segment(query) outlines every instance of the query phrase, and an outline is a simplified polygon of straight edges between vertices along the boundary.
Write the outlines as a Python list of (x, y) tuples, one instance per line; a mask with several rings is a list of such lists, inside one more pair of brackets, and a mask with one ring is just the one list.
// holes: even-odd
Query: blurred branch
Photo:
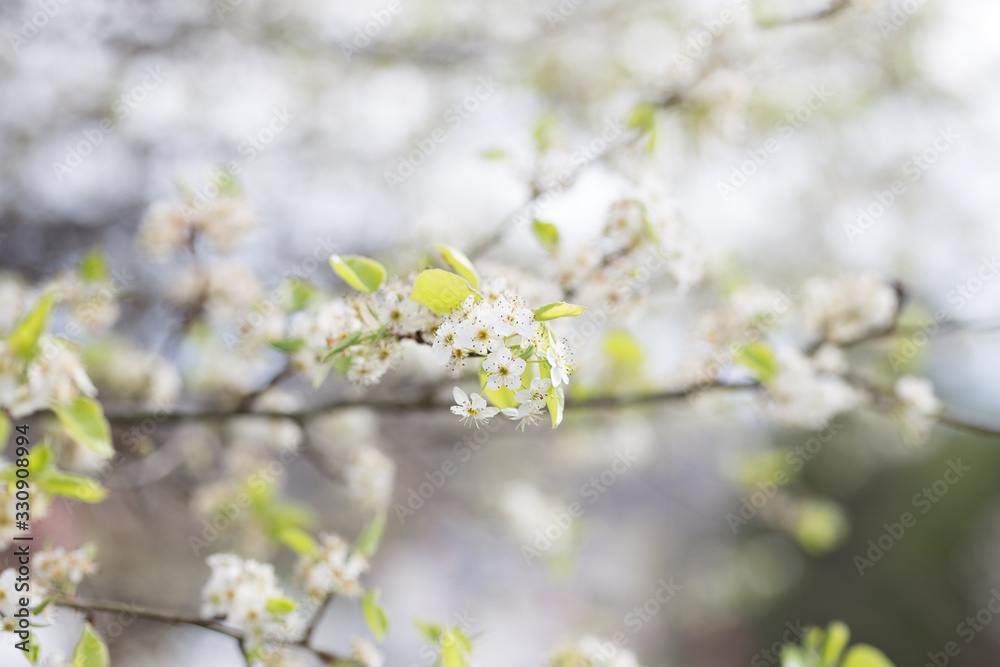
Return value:
[[(200, 627), (238, 640), (242, 653), (246, 637), (245, 633), (213, 619), (206, 619), (193, 615), (171, 610), (158, 610), (140, 607), (130, 603), (104, 600), (91, 600), (68, 597), (64, 597), (54, 601), (57, 606), (72, 609), (86, 613), (102, 612), (131, 615), (143, 619), (170, 625), (186, 625)], [(310, 646), (311, 632), (298, 641), (275, 640), (275, 643), (291, 648), (296, 648), (308, 651), (327, 663), (338, 664), (355, 664), (354, 662), (338, 655)]]

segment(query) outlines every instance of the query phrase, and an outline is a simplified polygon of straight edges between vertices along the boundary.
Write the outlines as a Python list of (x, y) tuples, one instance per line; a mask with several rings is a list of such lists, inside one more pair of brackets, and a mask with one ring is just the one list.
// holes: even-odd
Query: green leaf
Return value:
[(55, 453), (50, 442), (47, 440), (41, 444), (34, 447), (30, 452), (28, 458), (28, 468), (31, 478), (38, 480), (48, 475), (51, 469), (54, 469), (55, 463)]
[(266, 610), (272, 614), (279, 616), (288, 614), (295, 610), (297, 606), (294, 600), (286, 596), (272, 598), (267, 601)]
[(507, 158), (507, 153), (501, 149), (496, 148), (487, 150), (482, 153), (482, 157), (488, 160), (501, 160)]
[(5, 449), (12, 427), (11, 422), (6, 413), (0, 412), (0, 453)]
[(109, 655), (107, 647), (104, 642), (89, 623), (85, 623), (80, 639), (75, 648), (73, 656), (73, 667), (109, 667)]
[(281, 530), (277, 535), (278, 541), (287, 546), (298, 554), (308, 556), (316, 556), (319, 552), (319, 546), (316, 540), (310, 534), (298, 527), (292, 526)]
[(25, 652), (25, 656), (29, 663), (33, 665), (37, 664), (40, 656), (40, 646), (37, 635), (33, 632), (29, 632), (28, 642), (27, 646), (28, 650)]
[(362, 331), (354, 331), (351, 335), (346, 337), (341, 341), (325, 353), (322, 360), (325, 361), (361, 341), (362, 335)]
[[(550, 414), (552, 425), (551, 429), (554, 430), (561, 424), (565, 409), (565, 385), (557, 386), (553, 386), (546, 398), (546, 404)], [(546, 361), (542, 361), (539, 365), (541, 377), (551, 379), (551, 365)]]
[(623, 365), (636, 365), (643, 362), (645, 355), (640, 345), (633, 335), (628, 331), (619, 329), (608, 333), (604, 340), (604, 351), (611, 361)]
[(99, 247), (95, 247), (84, 254), (81, 258), (78, 267), (78, 272), (82, 280), (89, 283), (102, 281), (106, 279), (109, 273), (106, 259), (103, 250)]
[(850, 631), (846, 624), (840, 621), (836, 621), (829, 624), (822, 652), (822, 667), (836, 667), (844, 650), (847, 646), (850, 638)]
[(443, 635), (443, 628), (438, 624), (431, 623), (418, 620), (414, 620), (414, 625), (420, 633), (423, 636), (432, 643), (436, 645), (440, 643)]
[(445, 262), (467, 281), (474, 288), (478, 288), (479, 284), (479, 277), (470, 259), (460, 251), (452, 247), (437, 243), (434, 247), (440, 251)]
[(95, 503), (103, 501), (109, 493), (100, 483), (89, 477), (54, 470), (42, 478), (38, 483), (41, 490), (49, 494), (61, 496), (88, 503)]
[(532, 230), (536, 238), (542, 246), (548, 250), (553, 250), (558, 244), (560, 236), (558, 229), (554, 224), (548, 223), (535, 219), (532, 223)]
[(52, 309), (55, 303), (55, 295), (50, 292), (41, 297), (33, 310), (22, 318), (6, 338), (7, 342), (16, 353), (27, 359), (32, 358), (36, 350), (38, 341), (48, 327)]
[(52, 595), (31, 609), (31, 613), (35, 615), (41, 614), (50, 604), (54, 600), (59, 596), (57, 595)]
[(378, 290), (386, 276), (386, 270), (381, 264), (374, 260), (359, 256), (347, 256), (331, 255), (330, 263), (335, 272), (350, 286), (362, 292), (372, 293)]
[(546, 152), (551, 145), (557, 121), (555, 113), (551, 111), (546, 111), (539, 120), (533, 131), (533, 137), (537, 150), (541, 153)]
[(369, 559), (373, 557), (378, 549), (386, 527), (387, 517), (385, 510), (379, 510), (371, 522), (366, 527), (358, 538), (354, 547), (354, 551)]
[(467, 658), (468, 648), (467, 640), (463, 636), (456, 634), (456, 631), (448, 630), (443, 634), (441, 642), (442, 652), (442, 661), (443, 667), (469, 667), (469, 662)]
[(475, 293), (467, 280), (460, 276), (450, 272), (439, 269), (426, 269), (416, 279), (411, 297), (415, 301), (425, 306), (435, 313), (447, 313), (461, 305), (465, 298)]
[(849, 651), (841, 667), (895, 667), (885, 654), (879, 650), (869, 645), (863, 644), (854, 645)]
[(110, 457), (114, 455), (114, 450), (111, 440), (111, 432), (109, 424), (100, 405), (96, 400), (83, 396), (78, 396), (70, 402), (54, 406), (53, 409), (61, 424), (73, 440), (100, 455)]
[(782, 667), (808, 667), (804, 656), (802, 652), (798, 647), (787, 645), (783, 647), (781, 655), (781, 663)]
[(581, 315), (586, 309), (585, 307), (573, 304), (569, 304), (564, 302), (555, 302), (540, 307), (534, 311), (534, 318), (539, 321), (545, 321), (565, 317), (573, 317)]
[(378, 593), (378, 589), (373, 589), (366, 592), (362, 598), (362, 609), (364, 617), (374, 638), (379, 642), (383, 641), (387, 634), (388, 630), (388, 618), (386, 613), (377, 601)]
[(766, 383), (773, 378), (777, 370), (777, 365), (770, 347), (765, 341), (754, 341), (744, 346), (737, 358), (737, 362), (750, 369), (761, 383)]
[(305, 342), (303, 338), (284, 338), (286, 339), (281, 339), (269, 341), (271, 346), (280, 351), (288, 353), (294, 353), (300, 350), (304, 346)]

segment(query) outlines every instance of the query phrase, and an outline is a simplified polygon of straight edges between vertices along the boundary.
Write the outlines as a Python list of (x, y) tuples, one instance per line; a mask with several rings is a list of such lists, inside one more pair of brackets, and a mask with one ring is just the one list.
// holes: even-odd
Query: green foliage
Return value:
[(385, 510), (379, 510), (371, 521), (362, 532), (358, 538), (354, 546), (354, 551), (370, 560), (374, 556), (378, 549), (386, 527), (387, 521), (387, 515)]
[(558, 229), (554, 224), (548, 223), (535, 219), (532, 223), (532, 230), (536, 238), (543, 247), (550, 251), (554, 250), (558, 245), (560, 236)]
[(546, 321), (564, 317), (575, 317), (581, 315), (586, 309), (586, 307), (562, 302), (554, 302), (537, 308), (534, 312), (535, 319), (539, 321)]
[(332, 255), (329, 260), (333, 269), (348, 285), (362, 292), (372, 293), (378, 290), (386, 276), (386, 271), (383, 265), (374, 260), (359, 256), (346, 256)]
[(782, 667), (895, 667), (891, 661), (879, 650), (864, 644), (855, 645), (844, 653), (850, 638), (850, 631), (844, 623), (837, 621), (831, 623), (825, 631), (817, 627), (808, 628), (803, 636), (801, 646), (786, 645), (782, 652)]
[(53, 410), (62, 426), (74, 441), (92, 451), (104, 457), (110, 457), (114, 455), (114, 450), (111, 440), (111, 433), (110, 426), (104, 415), (101, 405), (95, 400), (85, 396), (78, 396), (70, 402), (53, 406)]
[(33, 310), (22, 318), (6, 338), (7, 343), (17, 354), (26, 359), (31, 359), (35, 354), (40, 337), (48, 328), (52, 310), (55, 303), (55, 295), (50, 292), (41, 297)]
[(361, 601), (363, 614), (367, 624), (372, 633), (373, 637), (378, 641), (383, 641), (387, 634), (389, 622), (387, 614), (378, 602), (378, 589), (373, 589), (366, 592), (363, 596)]
[(356, 331), (345, 338), (326, 352), (323, 358), (324, 361), (361, 342), (362, 334), (360, 331)]
[(318, 555), (319, 551), (319, 546), (316, 540), (307, 532), (295, 525), (279, 530), (276, 534), (277, 540), (297, 553), (301, 555), (314, 557)]
[(449, 246), (441, 244), (433, 246), (440, 251), (445, 262), (461, 276), (474, 288), (478, 288), (479, 284), (479, 277), (470, 259), (458, 250)]
[(773, 378), (777, 371), (777, 364), (771, 348), (765, 341), (751, 341), (741, 349), (737, 358), (738, 363), (748, 368), (761, 383), (766, 383)]
[[(546, 397), (546, 405), (550, 414), (552, 425), (552, 430), (556, 429), (561, 423), (565, 409), (565, 385), (553, 386)], [(541, 376), (543, 378), (551, 379), (551, 365), (546, 361), (541, 361), (539, 365)]]
[[(28, 479), (43, 493), (61, 496), (88, 503), (101, 502), (107, 495), (107, 491), (93, 478), (61, 471), (56, 468), (55, 454), (50, 443), (46, 441), (34, 447), (28, 454)], [(11, 483), (16, 481), (16, 466), (12, 465), (0, 472), (0, 480)]]
[(304, 339), (300, 338), (284, 338), (286, 339), (281, 339), (270, 341), (271, 346), (280, 351), (287, 353), (295, 353), (303, 347), (305, 343)]
[(109, 272), (106, 258), (102, 249), (98, 247), (94, 247), (82, 256), (78, 265), (78, 274), (85, 283), (100, 282), (106, 279), (109, 274)]
[(267, 611), (273, 615), (280, 616), (288, 614), (295, 610), (297, 606), (294, 600), (286, 596), (269, 599), (266, 606)]
[(12, 427), (11, 421), (5, 412), (0, 412), (0, 453), (5, 449)]
[(73, 657), (73, 667), (108, 667), (110, 663), (108, 649), (102, 638), (96, 632), (88, 622), (84, 627), (80, 638), (74, 650)]
[(439, 269), (427, 269), (417, 276), (411, 296), (411, 299), (425, 306), (435, 313), (447, 313), (460, 305), (474, 290), (466, 279), (453, 273)]

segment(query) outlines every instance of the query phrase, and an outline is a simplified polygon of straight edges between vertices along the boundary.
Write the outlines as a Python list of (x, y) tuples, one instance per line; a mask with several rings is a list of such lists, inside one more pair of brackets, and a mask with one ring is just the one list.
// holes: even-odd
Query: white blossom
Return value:
[(483, 363), (482, 368), (487, 374), (486, 386), (492, 390), (498, 390), (502, 386), (509, 390), (519, 390), (522, 385), (521, 375), (524, 371), (527, 365), (525, 360), (518, 358), (514, 358), (510, 349), (506, 347), (490, 354)]
[(488, 406), (486, 400), (478, 394), (474, 393), (470, 396), (458, 387), (455, 387), (453, 393), (457, 405), (451, 407), (451, 411), (456, 415), (460, 416), (463, 424), (474, 425), (478, 428), (482, 424), (487, 423), (500, 412), (498, 408)]
[(828, 278), (812, 278), (803, 287), (801, 311), (803, 322), (811, 334), (822, 340), (837, 343), (851, 342), (871, 332), (887, 328), (892, 322), (898, 309), (898, 297), (893, 287), (878, 276), (871, 273), (860, 273), (834, 279)]

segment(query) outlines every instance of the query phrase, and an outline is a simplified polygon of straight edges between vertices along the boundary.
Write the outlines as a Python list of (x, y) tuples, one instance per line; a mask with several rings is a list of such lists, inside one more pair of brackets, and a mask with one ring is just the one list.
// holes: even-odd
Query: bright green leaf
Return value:
[(414, 620), (414, 624), (417, 629), (427, 640), (436, 645), (440, 643), (443, 635), (443, 630), (440, 625), (418, 620)]
[(292, 599), (286, 596), (268, 599), (266, 607), (267, 611), (274, 615), (285, 615), (295, 610), (297, 605)]
[(373, 557), (377, 551), (384, 533), (387, 521), (387, 516), (385, 510), (379, 510), (371, 522), (366, 527), (358, 538), (353, 550), (368, 559)]
[(565, 317), (573, 317), (581, 315), (586, 309), (585, 307), (573, 304), (569, 304), (564, 302), (555, 302), (537, 308), (534, 312), (534, 318), (539, 321), (545, 321)]
[(822, 652), (822, 667), (836, 667), (843, 653), (849, 642), (850, 636), (850, 629), (842, 622), (836, 621), (829, 624)]
[(33, 310), (22, 318), (6, 338), (7, 342), (16, 353), (25, 358), (30, 359), (34, 355), (38, 341), (48, 327), (52, 309), (55, 303), (55, 296), (50, 292), (41, 297)]
[(51, 603), (54, 600), (59, 596), (57, 595), (53, 595), (48, 597), (40, 603), (31, 609), (31, 613), (35, 615), (41, 614)]
[(85, 396), (78, 396), (70, 402), (54, 406), (53, 409), (61, 424), (73, 440), (100, 455), (110, 457), (114, 455), (114, 450), (111, 440), (111, 430), (108, 422), (99, 403), (95, 400)]
[(626, 330), (615, 330), (607, 334), (604, 340), (604, 351), (611, 361), (624, 365), (634, 365), (642, 363), (645, 357), (643, 350), (633, 335)]
[(361, 341), (362, 335), (362, 331), (354, 331), (351, 335), (346, 337), (334, 346), (324, 354), (323, 361), (325, 361)]
[(78, 267), (78, 271), (81, 278), (84, 282), (99, 282), (105, 280), (109, 273), (106, 259), (103, 251), (100, 247), (95, 247), (83, 255), (80, 260)]
[(388, 630), (388, 618), (386, 613), (377, 601), (378, 593), (377, 589), (373, 589), (366, 592), (362, 598), (362, 609), (364, 617), (374, 638), (379, 642), (383, 641), (387, 634)]
[(6, 446), (12, 427), (11, 421), (4, 412), (0, 412), (0, 452), (2, 452)]
[(460, 276), (450, 272), (439, 269), (428, 269), (419, 274), (416, 279), (411, 297), (415, 301), (422, 304), (435, 313), (447, 313), (462, 304), (466, 297), (475, 293), (467, 280)]
[(41, 490), (49, 494), (61, 496), (88, 503), (95, 503), (103, 501), (109, 493), (100, 483), (89, 477), (54, 470), (38, 482)]
[(558, 229), (554, 224), (548, 223), (535, 219), (532, 223), (532, 230), (539, 243), (548, 250), (553, 250), (558, 244), (560, 236)]
[(871, 646), (863, 644), (859, 644), (852, 647), (848, 652), (845, 659), (842, 664), (842, 667), (895, 667), (885, 654), (879, 650)]
[(470, 285), (474, 288), (479, 287), (479, 277), (471, 261), (468, 257), (458, 250), (449, 246), (437, 243), (434, 247), (440, 251), (445, 262), (451, 267), (460, 275), (467, 280)]
[(270, 341), (271, 346), (280, 351), (288, 353), (294, 353), (300, 350), (304, 346), (305, 342), (303, 338), (286, 338)]
[(441, 642), (443, 667), (469, 667), (469, 662), (467, 658), (468, 649), (463, 637), (457, 636), (453, 630), (448, 630), (443, 634)]
[(316, 540), (308, 533), (300, 528), (295, 526), (282, 529), (277, 535), (278, 541), (287, 546), (298, 554), (308, 556), (316, 556), (319, 552), (319, 546)]
[(347, 256), (331, 255), (330, 260), (331, 266), (338, 275), (353, 288), (366, 293), (372, 293), (378, 290), (386, 276), (386, 270), (381, 264), (374, 260), (359, 256)]
[(765, 341), (754, 341), (744, 346), (737, 358), (738, 363), (750, 369), (761, 383), (766, 383), (777, 373), (777, 364), (770, 346)]
[(109, 667), (109, 655), (107, 647), (104, 642), (89, 623), (86, 623), (73, 655), (73, 667)]
[[(553, 386), (546, 398), (546, 404), (550, 414), (552, 425), (552, 430), (556, 429), (561, 423), (565, 409), (565, 385)], [(548, 362), (542, 361), (539, 365), (541, 377), (551, 379), (551, 367)]]
[(30, 664), (34, 665), (38, 663), (40, 655), (40, 646), (37, 635), (33, 632), (29, 632), (27, 648), (28, 649), (25, 653), (25, 656)]

